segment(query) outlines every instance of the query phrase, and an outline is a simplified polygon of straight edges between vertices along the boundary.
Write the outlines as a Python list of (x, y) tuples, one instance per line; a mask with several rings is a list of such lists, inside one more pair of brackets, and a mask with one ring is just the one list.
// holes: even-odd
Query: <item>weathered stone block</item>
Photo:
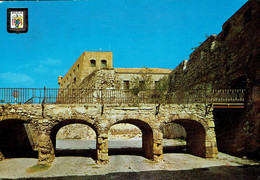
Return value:
[(44, 148), (40, 148), (39, 151), (43, 154), (49, 154), (51, 151), (52, 150), (45, 147)]
[(163, 154), (163, 152), (162, 148), (156, 148), (158, 149), (154, 149), (154, 153), (155, 155), (159, 155)]
[(0, 152), (0, 160), (1, 162), (4, 158), (4, 156), (2, 152)]
[(214, 121), (210, 120), (212, 121), (208, 121), (208, 126), (211, 127), (215, 127), (215, 125)]
[(156, 154), (155, 156), (154, 154), (153, 160), (156, 162), (161, 162), (163, 159), (163, 154)]
[(99, 137), (98, 140), (98, 144), (102, 144), (103, 142), (103, 138)]

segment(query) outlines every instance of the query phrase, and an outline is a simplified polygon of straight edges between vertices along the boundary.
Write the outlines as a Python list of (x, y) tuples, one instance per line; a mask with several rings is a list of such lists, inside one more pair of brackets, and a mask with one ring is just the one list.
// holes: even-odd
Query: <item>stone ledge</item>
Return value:
[(116, 108), (113, 109), (117, 110), (153, 110), (153, 108), (147, 107), (148, 108), (144, 107), (142, 108), (136, 107), (120, 107)]

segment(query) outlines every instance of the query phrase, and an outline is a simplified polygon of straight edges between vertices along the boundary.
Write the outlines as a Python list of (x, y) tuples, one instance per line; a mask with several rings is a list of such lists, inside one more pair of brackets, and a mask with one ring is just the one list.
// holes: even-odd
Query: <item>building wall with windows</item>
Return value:
[[(165, 76), (168, 76), (171, 72), (173, 70), (168, 69), (156, 68), (113, 68), (115, 69), (115, 73), (120, 84), (121, 89), (128, 89), (133, 87), (133, 82), (131, 82), (139, 77), (140, 84), (144, 83), (145, 81), (144, 75), (145, 76), (149, 76), (149, 80), (151, 80), (150, 84), (151, 88), (155, 87), (156, 82), (160, 82), (158, 81)], [(144, 86), (146, 85), (144, 84), (143, 84)]]
[(113, 68), (113, 63), (112, 52), (96, 51), (87, 51), (89, 52), (84, 52), (72, 66), (63, 78), (61, 75), (58, 79), (58, 83), (60, 86), (60, 88), (77, 88), (84, 79), (93, 72), (102, 69), (109, 69)]
[(166, 75), (168, 76), (172, 70), (168, 69), (156, 68), (113, 68), (113, 57), (112, 52), (96, 51), (89, 51), (83, 53), (73, 65), (64, 77), (60, 76), (58, 78), (58, 83), (60, 86), (60, 88), (75, 88), (98, 89), (102, 88), (121, 89), (128, 89), (133, 86), (131, 82), (138, 77), (140, 77), (140, 83), (143, 83), (142, 77), (145, 75), (150, 77), (151, 81), (151, 86), (154, 87), (156, 82), (158, 82), (160, 78), (164, 77)]

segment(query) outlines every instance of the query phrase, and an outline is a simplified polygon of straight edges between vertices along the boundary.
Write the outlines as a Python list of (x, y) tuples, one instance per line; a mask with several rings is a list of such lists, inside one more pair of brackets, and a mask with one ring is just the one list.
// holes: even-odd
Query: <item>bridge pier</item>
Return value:
[[(134, 107), (126, 105), (112, 106), (106, 106), (105, 110), (101, 116), (99, 106), (93, 105), (46, 105), (44, 109), (44, 117), (49, 119), (43, 119), (42, 105), (9, 105), (8, 108), (0, 109), (0, 121), (11, 121), (16, 120), (26, 123), (32, 123), (27, 127), (33, 127), (31, 138), (35, 145), (35, 150), (38, 149), (38, 165), (51, 165), (55, 157), (54, 145), (57, 132), (63, 126), (74, 123), (81, 123), (90, 126), (96, 133), (96, 149), (97, 155), (96, 160), (98, 164), (103, 164), (108, 163), (108, 132), (112, 125), (123, 123), (128, 123), (137, 126), (142, 132), (142, 143), (144, 156), (149, 159), (156, 161), (161, 161), (163, 157), (162, 133), (160, 129), (161, 123), (170, 122), (181, 124), (185, 129), (187, 134), (187, 146), (190, 153), (201, 157), (210, 158), (217, 157), (217, 149), (216, 138), (214, 128), (215, 127), (212, 112), (205, 113), (205, 104), (190, 104), (184, 105), (173, 104), (161, 106), (159, 115), (155, 116), (155, 108), (151, 105), (143, 105), (140, 107)], [(4, 159), (3, 151), (0, 150), (0, 160)], [(2, 127), (7, 126), (3, 122)]]
[(49, 123), (48, 120), (43, 119), (45, 120), (40, 120), (41, 122), (41, 128), (39, 134), (40, 134), (39, 137), (38, 154), (38, 165), (44, 165), (51, 166), (51, 164), (53, 161), (55, 157), (55, 154), (53, 144), (51, 140), (50, 134), (51, 132), (49, 127)]
[(202, 127), (198, 127), (194, 124), (190, 127), (185, 126), (187, 127), (185, 128), (187, 135), (187, 144), (188, 152), (194, 155), (205, 158), (217, 158), (218, 152), (214, 127), (214, 120), (209, 118), (204, 118), (204, 121), (207, 122), (204, 126), (202, 129)]
[(97, 136), (96, 146), (97, 148), (97, 161), (96, 159), (97, 164), (107, 164), (109, 160), (108, 159), (108, 134), (103, 134), (105, 135), (101, 135)]
[(159, 162), (163, 160), (163, 135), (161, 131), (159, 130), (154, 130), (153, 135), (154, 133), (153, 137), (155, 137), (151, 140), (153, 140), (152, 146), (153, 145), (152, 149), (153, 153), (152, 156), (152, 160), (157, 161), (155, 162)]
[(215, 132), (214, 127), (210, 127), (207, 132), (206, 134), (205, 147), (206, 151), (205, 154), (205, 158), (217, 158), (218, 156), (218, 150), (217, 145)]

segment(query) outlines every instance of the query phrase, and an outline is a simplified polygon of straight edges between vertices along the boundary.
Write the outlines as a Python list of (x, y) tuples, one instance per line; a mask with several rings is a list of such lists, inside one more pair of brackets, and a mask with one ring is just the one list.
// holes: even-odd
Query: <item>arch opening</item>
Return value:
[(131, 119), (129, 120), (123, 120), (118, 122), (111, 126), (109, 130), (109, 155), (136, 155), (143, 156), (149, 159), (153, 159), (153, 132), (151, 127), (146, 123), (140, 120)]
[(194, 120), (184, 119), (178, 119), (171, 122), (181, 125), (185, 130), (186, 132), (186, 147), (181, 149), (181, 152), (185, 152), (201, 157), (206, 157), (206, 148), (205, 144), (206, 138), (206, 133), (204, 128), (202, 124)]
[(179, 124), (171, 122), (169, 123), (163, 123), (161, 126), (161, 130), (163, 134), (163, 152), (166, 153), (181, 153), (186, 151), (186, 131), (184, 127)]
[(82, 120), (65, 120), (53, 127), (51, 133), (51, 138), (53, 145), (56, 157), (63, 156), (78, 156), (91, 157), (92, 159), (96, 159), (96, 132), (94, 126), (87, 122)]
[[(237, 146), (234, 146), (235, 141), (237, 140), (237, 134), (240, 130), (239, 124), (244, 117), (244, 109), (238, 109), (240, 108), (235, 109), (223, 108), (214, 108), (213, 111), (214, 121), (215, 125), (215, 129), (217, 145), (219, 151), (233, 155), (239, 156), (240, 155), (233, 152), (236, 152)], [(237, 143), (239, 144), (239, 142), (236, 142)], [(242, 139), (238, 140), (241, 141), (241, 140)]]
[(22, 120), (16, 119), (7, 119), (9, 120), (4, 120), (0, 122), (0, 150), (5, 158), (19, 158), (26, 157), (37, 158), (38, 153), (36, 148), (35, 150), (35, 143), (36, 143), (32, 136), (31, 131), (34, 130), (36, 134), (37, 133), (35, 129), (30, 129), (33, 127), (30, 124)]

